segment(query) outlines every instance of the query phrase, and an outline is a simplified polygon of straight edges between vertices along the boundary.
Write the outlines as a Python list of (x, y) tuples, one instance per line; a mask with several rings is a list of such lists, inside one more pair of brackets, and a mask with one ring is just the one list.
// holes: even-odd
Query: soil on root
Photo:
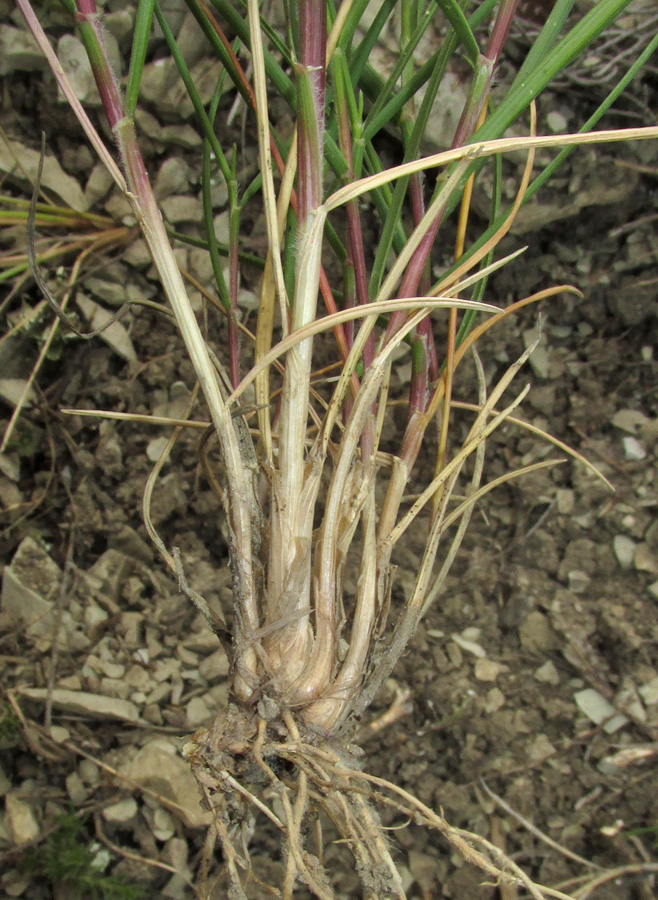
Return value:
[[(233, 900), (246, 900), (248, 888), (256, 887), (288, 900), (297, 895), (301, 884), (318, 900), (337, 900), (334, 886), (337, 857), (325, 862), (327, 837), (335, 847), (342, 844), (351, 854), (359, 888), (365, 900), (403, 900), (407, 896), (394, 851), (377, 810), (393, 811), (424, 828), (438, 831), (462, 858), (490, 878), (511, 890), (521, 886), (538, 900), (545, 900), (545, 894), (503, 850), (481, 835), (451, 826), (443, 817), (396, 784), (363, 771), (364, 753), (355, 744), (325, 737), (316, 730), (298, 726), (290, 712), (265, 720), (256, 710), (230, 703), (210, 727), (195, 733), (185, 750), (212, 818), (212, 826), (224, 853), (224, 879), (213, 887), (203, 878), (199, 890), (206, 899), (227, 895)], [(262, 873), (262, 856), (252, 856), (250, 847), (253, 834), (263, 834), (261, 819), (277, 829), (282, 864), (273, 883), (266, 882), (269, 867)]]

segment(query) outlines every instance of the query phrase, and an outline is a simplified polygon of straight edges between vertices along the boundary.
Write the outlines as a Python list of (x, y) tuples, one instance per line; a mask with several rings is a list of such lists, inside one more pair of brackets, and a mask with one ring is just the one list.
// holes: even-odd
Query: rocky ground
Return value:
[[(537, 202), (525, 208), (506, 249), (528, 245), (525, 255), (493, 279), (488, 299), (501, 305), (554, 283), (573, 283), (583, 295), (565, 294), (502, 325), (480, 348), (490, 382), (538, 337), (525, 378), (533, 384), (521, 416), (586, 456), (613, 487), (575, 459), (497, 489), (480, 505), (449, 582), (361, 730), (369, 771), (395, 780), (457, 825), (489, 836), (541, 882), (582, 897), (648, 900), (656, 894), (658, 706), (658, 359), (656, 188), (658, 147), (656, 142), (577, 152)], [(173, 329), (145, 307), (123, 319), (87, 343), (57, 329), (34, 287), (18, 273), (0, 307), (5, 335), (0, 346), (0, 433), (9, 437), (0, 456), (2, 586), (0, 620), (0, 795), (0, 880), (6, 897), (134, 896), (191, 898), (203, 865), (215, 870), (205, 814), (182, 750), (190, 734), (227, 701), (227, 663), (214, 635), (164, 571), (141, 523), (143, 487), (170, 434), (157, 427), (63, 415), (67, 407), (179, 416), (194, 381)], [(102, 215), (99, 228), (123, 227), (108, 253), (98, 252), (77, 280), (76, 309), (91, 322), (100, 322), (123, 303), (159, 297), (144, 245), (135, 238), (125, 202), (112, 189), (32, 49), (15, 30), (18, 19), (0, 4), (2, 212), (10, 211), (36, 169), (39, 130), (49, 137), (43, 186), (63, 204)], [(152, 519), (168, 546), (179, 546), (190, 583), (217, 609), (230, 609), (230, 582), (220, 513), (199, 469), (194, 435), (178, 441), (153, 493)], [(198, 135), (169, 60), (149, 63), (139, 121), (164, 216), (175, 230), (194, 235), (199, 227)], [(517, 898), (514, 889), (489, 885), (430, 832), (392, 816), (392, 841), (411, 898)], [(559, 452), (510, 423), (490, 442), (488, 478)], [(590, 113), (597, 92), (570, 84), (546, 97), (540, 109), (542, 131), (572, 129)], [(651, 69), (605, 125), (649, 120), (658, 85)], [(189, 17), (181, 16), (179, 40), (199, 81), (211, 90), (217, 73), (199, 46)], [(61, 37), (59, 49), (69, 62), (80, 98), (95, 107), (94, 90), (74, 39)], [(395, 602), (401, 601), (420, 558), (422, 528), (400, 550)], [(355, 875), (335, 845), (326, 853), (339, 897), (359, 897)], [(178, 244), (178, 263), (207, 288), (213, 276), (204, 252)], [(120, 3), (107, 22), (120, 67), (133, 20)], [(266, 830), (255, 837), (256, 875), (276, 880), (278, 862)], [(258, 162), (239, 108), (222, 110), (243, 145), (240, 165), (252, 171)], [(25, 229), (3, 217), (0, 264), (25, 249)], [(88, 220), (40, 232), (41, 249), (91, 232)], [(259, 271), (245, 263), (240, 304), (246, 321), (252, 317)], [(80, 244), (47, 269), (50, 283), (63, 292)], [(217, 185), (213, 197), (218, 240), (227, 235), (226, 193)], [(254, 217), (245, 249), (262, 254), (264, 224)], [(401, 390), (410, 375), (404, 358), (393, 373)], [(457, 399), (473, 400), (466, 368)], [(384, 727), (377, 718), (392, 706), (401, 714)], [(41, 352), (45, 358), (30, 391), (27, 381)], [(516, 165), (510, 164), (507, 191), (516, 191)], [(16, 422), (11, 415), (25, 391), (26, 401)], [(266, 896), (254, 879), (252, 896)]]

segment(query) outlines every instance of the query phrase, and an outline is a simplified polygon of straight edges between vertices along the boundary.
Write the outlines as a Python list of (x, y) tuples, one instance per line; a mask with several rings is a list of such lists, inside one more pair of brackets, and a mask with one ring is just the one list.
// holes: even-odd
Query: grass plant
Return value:
[[(335, 896), (318, 846), (311, 850), (307, 817), (327, 813), (351, 847), (367, 897), (405, 897), (404, 889), (374, 807), (386, 803), (437, 829), (488, 876), (524, 886), (533, 898), (546, 895), (485, 839), (460, 831), (396, 786), (363, 772), (349, 741), (353, 730), (408, 646), (422, 617), (439, 598), (476, 502), (495, 486), (560, 461), (546, 460), (486, 482), (485, 442), (504, 421), (529, 428), (516, 414), (528, 387), (508, 393), (531, 348), (488, 390), (477, 342), (495, 324), (526, 306), (576, 289), (567, 285), (548, 286), (503, 308), (483, 302), (488, 276), (515, 257), (496, 255), (518, 212), (578, 144), (656, 138), (658, 128), (592, 131), (611, 104), (657, 47), (654, 38), (577, 135), (536, 136), (535, 102), (543, 90), (623, 12), (629, 0), (603, 0), (574, 21), (572, 0), (557, 0), (514, 80), (501, 92), (495, 82), (517, 1), (386, 0), (370, 11), (367, 0), (287, 0), (287, 27), (277, 30), (254, 0), (186, 0), (223, 69), (211, 103), (204, 105), (158, 0), (138, 0), (129, 74), (122, 87), (108, 62), (101, 17), (94, 0), (63, 0), (85, 45), (118, 154), (118, 163), (75, 96), (28, 0), (16, 1), (87, 136), (130, 205), (153, 258), (168, 305), (161, 310), (175, 319), (210, 417), (205, 423), (179, 421), (147, 487), (143, 511), (150, 534), (186, 595), (203, 611), (227, 649), (231, 665), (231, 703), (188, 746), (191, 762), (215, 821), (233, 897), (242, 897), (249, 872), (248, 842), (254, 816), (269, 819), (280, 832), (286, 866), (275, 895), (290, 898), (301, 882), (321, 899)], [(222, 316), (207, 329), (192, 309), (149, 180), (133, 122), (155, 17), (193, 103), (203, 144), (201, 174), (207, 246), (217, 281), (213, 306)], [(203, 427), (199, 456), (227, 517), (233, 596), (229, 633), (189, 585), (177, 549), (166, 547), (149, 520), (150, 492), (181, 428)], [(242, 221), (256, 203), (264, 213), (268, 239), (255, 333), (241, 323), (238, 300)], [(426, 126), (452, 66), (467, 70), (469, 89), (457, 127), (439, 154), (421, 155)], [(226, 95), (241, 97), (259, 153), (259, 171), (248, 183), (238, 183), (238, 148), (223, 146), (215, 126)], [(399, 541), (413, 527), (425, 534), (423, 556), (404, 603), (392, 601)], [(214, 234), (210, 180), (224, 178), (229, 198), (230, 238), (225, 266)], [(475, 240), (467, 240), (470, 199), (485, 173), (494, 182), (489, 225)], [(525, 165), (511, 206), (500, 199), (504, 157), (512, 152), (525, 154)], [(385, 74), (369, 62), (387, 27), (396, 34), (398, 58)], [(472, 404), (454, 399), (456, 372), (467, 354), (475, 362)], [(296, 125), (292, 138), (280, 133), (269, 112), (274, 95), (287, 103)], [(458, 214), (451, 264), (435, 273), (452, 213)], [(402, 399), (392, 366), (403, 354), (411, 363), (410, 387)], [(382, 136), (394, 134), (401, 162), (389, 166), (381, 157)], [(441, 37), (425, 61), (416, 62), (416, 49), (438, 24)], [(558, 150), (554, 161), (532, 178), (536, 149)], [(472, 416), (464, 437), (456, 438), (451, 425), (459, 408)], [(280, 801), (279, 813), (262, 798), (260, 783), (272, 787)], [(387, 422), (403, 401), (404, 422), (391, 429)], [(212, 467), (211, 442), (218, 444), (222, 466)], [(428, 453), (432, 455), (431, 475), (421, 475)], [(376, 247), (366, 234), (376, 220)], [(507, 137), (511, 125), (526, 136)]]

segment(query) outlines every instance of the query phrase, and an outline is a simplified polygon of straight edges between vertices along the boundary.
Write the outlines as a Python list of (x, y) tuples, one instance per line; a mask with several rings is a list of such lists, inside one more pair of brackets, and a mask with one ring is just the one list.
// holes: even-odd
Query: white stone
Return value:
[(36, 817), (30, 805), (15, 794), (9, 792), (5, 799), (8, 829), (13, 842), (18, 845), (33, 841), (38, 838), (40, 831)]
[(228, 245), (229, 241), (229, 211), (224, 211), (215, 216), (213, 224), (217, 241), (221, 244)]
[(188, 842), (182, 838), (176, 837), (172, 837), (168, 842), (166, 848), (166, 855), (171, 865), (180, 872), (184, 871), (187, 865), (189, 854)]
[(129, 797), (104, 808), (102, 812), (103, 817), (107, 822), (115, 824), (125, 824), (133, 820), (137, 814), (138, 810), (138, 805), (136, 801), (133, 797)]
[(95, 627), (108, 619), (109, 615), (105, 610), (95, 604), (91, 604), (85, 609), (84, 616), (85, 624), (91, 628)]
[[(53, 707), (72, 714), (88, 716), (93, 719), (111, 719), (123, 721), (137, 721), (139, 717), (138, 707), (126, 700), (78, 691), (61, 690), (57, 688), (52, 691), (52, 699)], [(19, 691), (23, 697), (33, 700), (45, 702), (48, 692), (46, 688), (23, 688)]]
[(627, 717), (617, 713), (613, 705), (594, 689), (589, 688), (578, 692), (573, 696), (576, 703), (589, 720), (598, 725), (604, 722), (603, 728), (606, 733), (612, 734), (628, 723)]
[(654, 575), (658, 574), (658, 556), (647, 543), (640, 543), (635, 551), (634, 562), (635, 568), (639, 571), (644, 571)]
[(175, 155), (165, 160), (162, 164), (156, 176), (154, 187), (154, 192), (158, 201), (162, 201), (166, 197), (179, 193), (187, 187), (188, 179), (189, 167), (185, 161)]
[(163, 435), (150, 440), (146, 449), (147, 458), (154, 463), (158, 461), (162, 454), (168, 442), (169, 438)]
[(12, 618), (25, 625), (29, 638), (51, 638), (54, 628), (53, 605), (49, 596), (43, 597), (44, 590), (54, 592), (61, 579), (61, 570), (40, 545), (32, 537), (26, 537), (18, 547), (10, 564), (4, 568), (0, 604), (0, 608)]
[(186, 719), (191, 728), (195, 728), (207, 721), (211, 716), (210, 711), (203, 700), (199, 697), (193, 697), (188, 703), (186, 707)]
[(99, 766), (91, 760), (86, 759), (82, 759), (78, 766), (78, 771), (84, 783), (90, 786), (99, 786), (101, 779)]
[[(63, 200), (73, 209), (80, 212), (88, 210), (88, 204), (77, 178), (72, 177), (64, 171), (55, 155), (47, 155), (43, 161), (42, 187), (50, 190)], [(39, 165), (41, 155), (39, 151), (25, 146), (17, 141), (1, 141), (0, 146), (0, 171), (6, 173), (10, 172), (15, 173), (15, 177), (26, 178), (34, 183)], [(16, 159), (20, 159), (20, 174), (16, 166)]]
[(554, 133), (565, 133), (568, 128), (568, 122), (566, 117), (560, 112), (556, 110), (552, 110), (547, 114), (546, 121), (549, 129)]
[(211, 814), (202, 809), (198, 787), (187, 762), (176, 754), (176, 748), (164, 738), (158, 738), (145, 745), (128, 764), (121, 767), (121, 773), (139, 785), (151, 789), (177, 805), (171, 811), (191, 828), (207, 827), (211, 820)]
[(623, 443), (625, 458), (632, 461), (639, 461), (645, 459), (647, 455), (647, 451), (637, 438), (631, 436), (623, 437)]
[(477, 643), (471, 640), (467, 640), (458, 634), (453, 634), (451, 638), (460, 648), (472, 654), (477, 657), (482, 658), (486, 657), (486, 651)]
[(646, 722), (647, 715), (634, 684), (627, 678), (622, 688), (615, 696), (615, 708), (624, 710), (637, 721)]
[(87, 204), (91, 207), (95, 205), (105, 198), (114, 184), (112, 177), (103, 164), (99, 163), (94, 166), (87, 181), (84, 194)]
[(121, 664), (102, 660), (101, 663), (101, 669), (108, 678), (113, 679), (121, 679), (125, 674), (125, 666)]
[(186, 878), (184, 875), (176, 873), (169, 880), (162, 889), (162, 897), (168, 900), (186, 900), (189, 896), (189, 878)]
[(65, 778), (66, 789), (70, 799), (74, 805), (79, 806), (83, 804), (87, 798), (88, 792), (82, 780), (77, 772), (72, 772)]
[(559, 674), (555, 666), (552, 661), (548, 660), (534, 672), (534, 679), (540, 682), (553, 685), (557, 685), (559, 682)]
[(613, 540), (613, 547), (615, 555), (620, 565), (624, 569), (629, 569), (632, 565), (637, 545), (635, 541), (626, 535), (616, 535)]
[(478, 681), (487, 682), (494, 682), (500, 673), (509, 669), (506, 665), (484, 658), (477, 658), (475, 665), (475, 676)]
[(92, 69), (83, 43), (73, 35), (65, 34), (60, 39), (57, 46), (58, 56), (62, 62), (62, 66), (77, 99), (83, 102), (98, 94)]
[(166, 219), (173, 224), (185, 223), (189, 222), (193, 223), (197, 223), (201, 221), (203, 217), (203, 210), (201, 201), (198, 197), (178, 195), (172, 195), (162, 201), (161, 206)]
[(528, 757), (534, 762), (540, 762), (552, 755), (556, 752), (555, 748), (544, 734), (539, 734), (534, 739), (528, 748)]
[(560, 514), (569, 515), (573, 512), (575, 505), (575, 495), (573, 490), (565, 488), (566, 489), (559, 489), (556, 494), (557, 507)]
[(654, 705), (658, 704), (658, 675), (652, 679), (639, 687), (638, 692), (646, 705)]
[(568, 587), (572, 594), (581, 594), (587, 591), (591, 581), (590, 577), (584, 572), (580, 570), (573, 570), (568, 572)]
[(171, 815), (164, 809), (160, 807), (155, 810), (153, 817), (152, 831), (157, 840), (163, 841), (167, 841), (173, 837), (175, 833), (175, 825)]
[(213, 653), (202, 661), (199, 666), (199, 673), (205, 680), (209, 682), (228, 675), (229, 665), (224, 649), (220, 647)]
[(120, 357), (129, 362), (137, 361), (137, 355), (128, 331), (120, 321), (112, 321), (113, 314), (90, 298), (78, 293), (76, 302), (89, 321), (90, 330), (101, 330), (99, 337), (104, 342)]
[(505, 697), (501, 690), (495, 687), (488, 692), (485, 707), (485, 711), (490, 714), (497, 712), (505, 703)]
[(649, 420), (645, 414), (637, 410), (628, 409), (624, 409), (616, 412), (612, 418), (612, 423), (615, 427), (634, 436)]
[(0, 78), (15, 72), (36, 71), (44, 69), (46, 64), (45, 58), (32, 35), (23, 29), (16, 28), (8, 24), (1, 24), (0, 29)]

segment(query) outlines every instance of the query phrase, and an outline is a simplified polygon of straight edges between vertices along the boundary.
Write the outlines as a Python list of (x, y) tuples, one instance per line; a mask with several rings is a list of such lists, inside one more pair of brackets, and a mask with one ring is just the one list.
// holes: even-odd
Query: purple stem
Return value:
[[(485, 87), (480, 86), (476, 97), (469, 98), (460, 119), (451, 145), (451, 149), (464, 145), (473, 135), (481, 109), (488, 96), (494, 70), (503, 47), (519, 0), (503, 0), (500, 7), (484, 54), (481, 58), (481, 63), (485, 76)], [(435, 240), (444, 214), (440, 213), (421, 242), (408, 267), (402, 282), (399, 293), (400, 297), (414, 296), (417, 292), (424, 268)]]
[(309, 211), (319, 206), (322, 201), (322, 153), (326, 74), (326, 27), (327, 21), (326, 0), (300, 0), (299, 5), (301, 46), (298, 79), (308, 79), (313, 110), (306, 110), (300, 95), (298, 131), (298, 182), (299, 204), (298, 218), (301, 225), (306, 219)]
[[(481, 110), (488, 97), (495, 67), (505, 42), (519, 0), (502, 0), (484, 55), (480, 56), (479, 65), (470, 94), (461, 116), (450, 149), (464, 145), (473, 136)], [(415, 460), (418, 446), (417, 441), (408, 439), (410, 428), (415, 429), (416, 414), (424, 411), (428, 401), (427, 384), (440, 375), (429, 315), (416, 327), (412, 344), (412, 378), (410, 387), (408, 424), (401, 455), (409, 468)], [(441, 211), (418, 246), (403, 277), (398, 294), (400, 298), (417, 296), (444, 213)], [(391, 315), (387, 329), (387, 337), (391, 337), (402, 324), (405, 318), (404, 312)], [(418, 200), (412, 180), (411, 185), (411, 196), (415, 222), (419, 221), (416, 208)]]
[(96, 8), (95, 0), (76, 0), (80, 29), (87, 32), (86, 47), (102, 103), (112, 131), (125, 114), (118, 83), (115, 77), (106, 54), (100, 16)]

